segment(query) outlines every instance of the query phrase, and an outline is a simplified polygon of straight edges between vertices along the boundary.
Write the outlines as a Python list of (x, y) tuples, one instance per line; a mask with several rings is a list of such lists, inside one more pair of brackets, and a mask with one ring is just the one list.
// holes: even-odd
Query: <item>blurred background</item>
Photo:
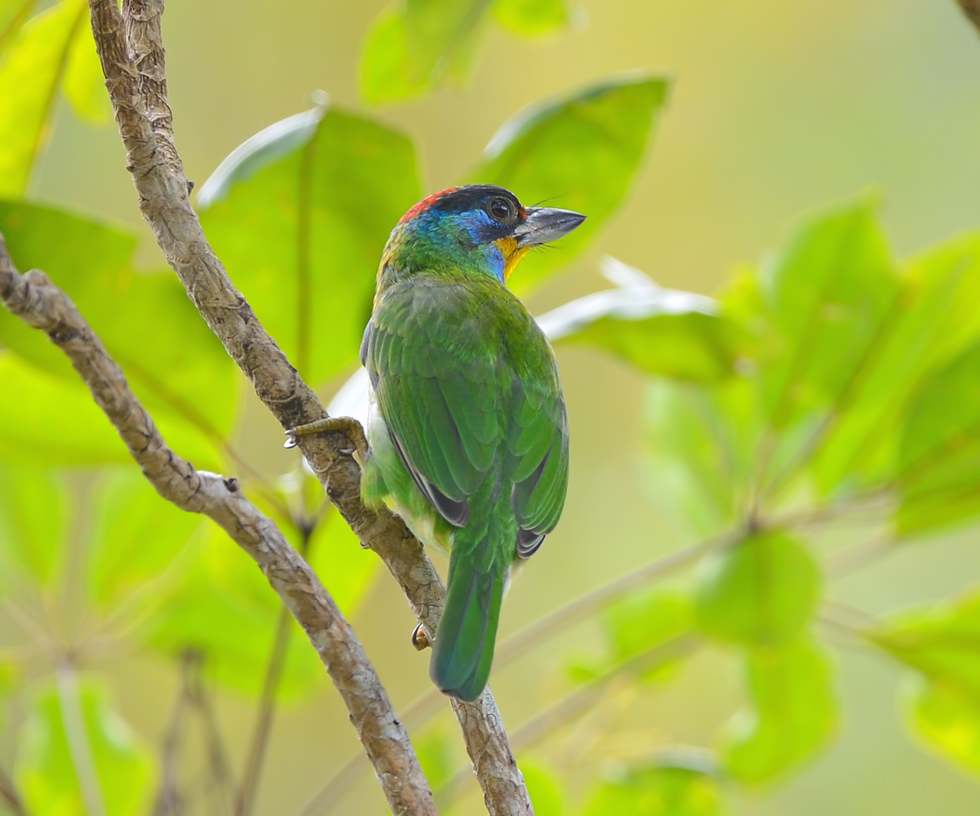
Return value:
[[(609, 286), (598, 274), (600, 259), (609, 254), (647, 273), (663, 286), (711, 294), (724, 285), (737, 265), (756, 262), (808, 211), (871, 191), (880, 196), (891, 243), (899, 258), (977, 225), (980, 203), (980, 40), (953, 2), (827, 0), (823, 3), (579, 0), (572, 30), (536, 41), (516, 38), (493, 26), (479, 51), (471, 84), (466, 89), (443, 88), (416, 101), (372, 108), (371, 114), (406, 131), (417, 143), (426, 190), (441, 189), (466, 176), (501, 123), (527, 104), (624, 71), (653, 69), (673, 78), (673, 89), (649, 157), (625, 206), (584, 255), (532, 296), (529, 306), (537, 315), (574, 297)], [(176, 138), (188, 176), (200, 185), (232, 149), (268, 124), (309, 107), (313, 92), (322, 88), (338, 107), (362, 111), (357, 76), (360, 45), (382, 3), (266, 2), (262, 0), (212, 0), (207, 3), (170, 2), (163, 22)], [(667, 523), (640, 465), (644, 381), (624, 365), (589, 349), (569, 348), (559, 354), (572, 428), (573, 475), (563, 523), (514, 584), (503, 609), (501, 639), (567, 601), (693, 540)], [(901, 726), (894, 668), (881, 659), (843, 649), (836, 652), (844, 717), (840, 739), (813, 763), (758, 795), (732, 790), (734, 812), (746, 816), (976, 814), (977, 784), (920, 748)], [(64, 109), (57, 113), (53, 139), (34, 180), (33, 198), (123, 222), (144, 236), (138, 255), (143, 266), (160, 266), (157, 247), (140, 217), (115, 129), (86, 127)], [(293, 813), (358, 746), (342, 705), (324, 678), (322, 691), (309, 701), (284, 705), (277, 713), (256, 813)], [(707, 746), (738, 701), (740, 676), (725, 649), (712, 649), (690, 661), (653, 702), (647, 721), (602, 750), (627, 757), (651, 740)], [(950, 535), (925, 550), (907, 549), (880, 566), (835, 584), (833, 594), (875, 612), (950, 594), (976, 576), (980, 561), (975, 535)], [(414, 619), (388, 576), (379, 574), (352, 621), (398, 708), (428, 689), (427, 656), (406, 657)], [(506, 724), (517, 727), (549, 700), (547, 681), (571, 651), (588, 655), (599, 635), (589, 623), (548, 641), (491, 677)], [(135, 657), (116, 663), (113, 678), (123, 714), (149, 745), (160, 745), (178, 678), (159, 658)], [(249, 403), (236, 439), (256, 465), (273, 475), (290, 471), (295, 458), (280, 450), (281, 431), (262, 409)], [(217, 710), (234, 762), (241, 763), (253, 704), (231, 692), (218, 692)], [(370, 772), (363, 774), (337, 813), (383, 812), (384, 801)], [(559, 768), (570, 748), (566, 740), (544, 741), (526, 756)], [(480, 813), (480, 794), (472, 782), (456, 813)], [(455, 740), (445, 712), (439, 722)]]

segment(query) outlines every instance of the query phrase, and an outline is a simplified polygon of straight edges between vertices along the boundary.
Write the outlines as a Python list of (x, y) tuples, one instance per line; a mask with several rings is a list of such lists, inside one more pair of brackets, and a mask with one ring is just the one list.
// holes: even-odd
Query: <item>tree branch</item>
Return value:
[(275, 524), (243, 497), (236, 480), (196, 469), (169, 449), (147, 412), (131, 392), (122, 372), (67, 296), (36, 269), (21, 277), (14, 267), (0, 237), (0, 297), (9, 310), (28, 324), (43, 331), (67, 356), (149, 480), (160, 495), (185, 511), (205, 514), (222, 527), (260, 566), (269, 582), (307, 634), (349, 710), (355, 729), (377, 773), (394, 814), (435, 814), (432, 795), (401, 721), (397, 718), (379, 678), (346, 620), (311, 568), (289, 544)]
[(980, 0), (957, 0), (957, 1), (964, 13), (977, 30), (980, 32)]
[[(139, 205), (160, 246), (199, 312), (253, 385), (257, 395), (286, 430), (325, 417), (322, 405), (257, 319), (249, 304), (236, 288), (210, 246), (189, 200), (190, 187), (173, 141), (167, 99), (164, 53), (159, 28), (164, 0), (125, 0), (121, 14), (114, 0), (89, 0), (93, 32), (120, 134), (127, 152), (127, 164), (139, 196)], [(416, 615), (431, 633), (436, 631), (446, 595), (443, 583), (419, 544), (398, 517), (386, 511), (374, 513), (360, 502), (360, 469), (347, 451), (349, 443), (342, 433), (300, 436), (298, 445), (329, 497), (364, 546), (376, 551), (402, 589)], [(492, 695), (488, 692), (474, 704), (453, 704), (490, 814), (532, 814), (531, 804), (508, 742)]]

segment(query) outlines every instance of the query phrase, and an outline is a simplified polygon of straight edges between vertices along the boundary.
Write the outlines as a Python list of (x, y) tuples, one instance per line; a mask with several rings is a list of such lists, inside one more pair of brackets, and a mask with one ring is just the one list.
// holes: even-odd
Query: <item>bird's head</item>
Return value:
[(494, 185), (467, 185), (438, 192), (421, 201), (408, 211), (391, 233), (383, 255), (381, 269), (394, 268), (401, 275), (424, 271), (456, 270), (469, 274), (489, 275), (504, 283), (520, 260), (531, 248), (556, 240), (571, 232), (585, 220), (585, 216), (568, 210), (542, 207), (524, 207), (512, 192)]

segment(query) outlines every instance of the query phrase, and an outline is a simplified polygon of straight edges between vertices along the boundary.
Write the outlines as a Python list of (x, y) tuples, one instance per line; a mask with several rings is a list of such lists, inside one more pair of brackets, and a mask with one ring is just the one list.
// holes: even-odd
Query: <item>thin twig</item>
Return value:
[(214, 794), (214, 805), (207, 811), (216, 816), (223, 814), (231, 814), (234, 795), (234, 783), (224, 744), (221, 738), (216, 716), (204, 683), (203, 674), (204, 659), (197, 659), (190, 667), (188, 686), (192, 701), (199, 714), (203, 728), (205, 746), (208, 759), (207, 779)]
[[(700, 645), (698, 640), (693, 634), (683, 634), (653, 647), (613, 666), (530, 719), (515, 730), (512, 735), (512, 743), (518, 751), (528, 748), (592, 708), (596, 699), (612, 681), (627, 673), (641, 673), (676, 660), (693, 652)], [(464, 768), (436, 791), (436, 800), (440, 809), (447, 809), (465, 788), (469, 780), (469, 775)]]
[(828, 578), (835, 579), (846, 576), (895, 551), (895, 540), (889, 532), (880, 532), (828, 558), (824, 566), (824, 571)]
[(76, 669), (69, 659), (60, 662), (56, 675), (58, 698), (69, 754), (76, 774), (85, 808), (88, 816), (105, 816), (106, 808), (84, 717)]
[(542, 640), (606, 607), (628, 593), (694, 562), (710, 551), (723, 547), (744, 535), (742, 531), (731, 531), (676, 551), (652, 562), (637, 570), (612, 581), (584, 595), (544, 616), (529, 626), (517, 632), (502, 643), (498, 650), (498, 663), (505, 663), (523, 653)]
[(154, 811), (155, 816), (175, 816), (180, 812), (181, 798), (178, 782), (178, 762), (185, 729), (192, 700), (189, 685), (192, 662), (201, 659), (194, 651), (188, 651), (183, 657), (181, 663), (181, 685), (174, 708), (165, 732), (161, 756), (161, 780)]
[[(496, 649), (494, 670), (498, 671), (545, 640), (611, 605), (626, 595), (691, 564), (709, 552), (737, 540), (743, 534), (733, 531), (700, 542), (671, 553), (593, 590), (556, 609), (502, 641)], [(355, 754), (306, 801), (296, 816), (309, 816), (327, 810), (344, 796), (367, 768), (367, 764), (362, 754)], [(437, 712), (442, 696), (434, 687), (421, 695), (402, 711), (403, 720), (410, 729), (423, 723)]]
[(185, 511), (205, 514), (222, 527), (261, 567), (269, 582), (307, 634), (349, 710), (353, 724), (376, 769), (394, 814), (434, 813), (431, 792), (404, 729), (359, 641), (336, 605), (308, 564), (297, 554), (274, 523), (244, 498), (236, 480), (197, 470), (169, 449), (150, 417), (129, 388), (124, 375), (68, 297), (36, 269), (22, 276), (16, 271), (0, 237), (0, 297), (10, 311), (29, 325), (42, 330), (66, 355), (124, 441), (130, 453), (159, 494)]
[[(167, 101), (163, 46), (159, 28), (163, 0), (127, 0), (121, 14), (115, 0), (89, 0), (95, 42), (141, 209), (160, 246), (199, 312), (253, 385), (256, 394), (286, 430), (324, 417), (322, 405), (257, 319), (250, 305), (236, 288), (208, 242), (188, 198), (190, 187), (174, 144)], [(408, 599), (415, 614), (429, 631), (436, 631), (446, 595), (443, 583), (419, 544), (398, 517), (386, 511), (372, 512), (360, 500), (360, 469), (349, 453), (349, 442), (343, 433), (300, 436), (299, 446), (327, 494), (361, 542), (380, 556)], [(454, 706), (491, 814), (531, 814), (532, 810), (527, 792), (500, 724), (500, 715), (489, 693), (475, 704)], [(151, 74), (144, 76), (144, 65), (151, 66)]]
[(6, 805), (14, 816), (28, 816), (22, 799), (12, 779), (3, 768), (0, 768), (0, 802)]

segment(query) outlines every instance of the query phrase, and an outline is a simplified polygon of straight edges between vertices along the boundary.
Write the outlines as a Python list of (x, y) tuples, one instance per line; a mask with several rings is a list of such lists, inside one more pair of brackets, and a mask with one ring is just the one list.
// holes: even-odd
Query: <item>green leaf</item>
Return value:
[(898, 456), (899, 484), (899, 503), (896, 516), (896, 532), (900, 535), (919, 533), (975, 516), (980, 510), (980, 495), (976, 489), (980, 478), (980, 343), (931, 376), (924, 379), (911, 402)]
[(490, 5), (486, 0), (404, 0), (406, 37), (409, 75), (415, 79), (436, 75), (437, 81), (446, 76), (462, 84), (467, 78), (475, 55), (477, 41), (485, 26), (485, 21)]
[(681, 529), (703, 536), (710, 536), (727, 528), (735, 513), (735, 482), (730, 478), (726, 445), (703, 390), (665, 381), (653, 383), (647, 390), (644, 413), (645, 427), (644, 441), (647, 454), (644, 460), (642, 473), (646, 491), (655, 507)]
[(103, 125), (112, 121), (112, 109), (90, 26), (84, 24), (78, 30), (71, 44), (62, 89), (74, 113), (83, 121), (93, 125)]
[(86, 560), (88, 592), (93, 605), (107, 612), (136, 595), (152, 595), (157, 603), (162, 602), (161, 579), (170, 578), (183, 550), (205, 521), (202, 517), (179, 509), (158, 495), (137, 467), (132, 466), (101, 474), (97, 490), (92, 498), (94, 520)]
[(885, 627), (866, 633), (873, 643), (904, 664), (945, 685), (961, 687), (967, 692), (980, 696), (980, 590), (973, 589), (953, 601), (903, 612), (892, 616)]
[[(610, 667), (624, 662), (676, 639), (691, 631), (693, 623), (693, 611), (690, 597), (678, 591), (657, 589), (628, 596), (606, 610), (602, 617), (607, 643), (607, 655), (600, 660), (574, 666), (580, 680), (587, 680), (607, 672)], [(670, 676), (677, 664), (677, 660), (645, 670), (640, 677), (648, 681), (659, 682)]]
[(36, 16), (23, 26), (8, 47), (4, 59), (0, 64), (0, 196), (19, 196), (26, 191), (33, 166), (46, 140), (58, 90), (65, 72), (74, 37), (87, 18), (87, 5), (79, 0), (64, 0), (60, 4)]
[(541, 763), (521, 759), (520, 767), (534, 810), (535, 816), (562, 816), (569, 811), (560, 781), (553, 772)]
[(493, 5), (493, 17), (498, 24), (515, 33), (527, 36), (538, 36), (551, 33), (568, 26), (571, 16), (567, 3), (563, 0), (497, 0)]
[(826, 652), (814, 642), (802, 638), (777, 648), (752, 649), (746, 655), (750, 707), (736, 714), (725, 732), (723, 756), (726, 772), (741, 782), (755, 785), (765, 783), (814, 756), (833, 736), (837, 728), (837, 706), (832, 684), (832, 664)]
[(975, 691), (969, 691), (960, 686), (928, 681), (920, 675), (910, 677), (904, 697), (907, 720), (912, 729), (925, 745), (946, 760), (975, 775), (980, 775), (980, 702)]
[(607, 816), (612, 813), (618, 816), (719, 816), (723, 810), (716, 777), (700, 767), (676, 764), (654, 764), (649, 767), (632, 770), (619, 776), (608, 779), (589, 797), (583, 816)]
[(809, 412), (824, 411), (846, 398), (850, 385), (867, 364), (867, 358), (876, 352), (876, 339), (896, 301), (900, 286), (872, 201), (866, 200), (831, 212), (808, 223), (761, 269), (762, 293), (775, 334), (772, 341), (781, 353), (765, 370), (763, 384), (773, 426), (778, 430), (792, 425)]
[(410, 69), (405, 15), (402, 8), (393, 6), (383, 9), (373, 21), (363, 44), (359, 70), (359, 87), (362, 98), (369, 104), (379, 104), (410, 99), (430, 89), (432, 79), (428, 76), (416, 76)]
[(511, 119), (497, 132), (487, 149), (485, 161), (467, 176), (474, 182), (498, 184), (513, 191), (525, 204), (552, 199), (552, 205), (583, 212), (589, 219), (571, 235), (562, 239), (553, 252), (539, 253), (523, 261), (520, 272), (511, 279), (511, 287), (523, 292), (562, 265), (567, 265), (624, 200), (640, 167), (667, 96), (668, 81), (643, 75), (617, 78), (546, 104), (532, 106)]
[(49, 470), (20, 463), (16, 468), (0, 465), (0, 541), (4, 542), (0, 550), (0, 585), (6, 594), (11, 593), (11, 583), (21, 584), (26, 574), (37, 587), (51, 588), (59, 577), (69, 528), (69, 493), (64, 482)]
[(767, 531), (752, 535), (707, 557), (697, 569), (696, 608), (698, 624), (705, 634), (722, 641), (755, 645), (775, 645), (791, 641), (808, 625), (819, 595), (820, 577), (817, 565), (806, 547), (781, 531)]
[(435, 790), (449, 781), (456, 766), (452, 741), (444, 728), (439, 726), (433, 726), (425, 730), (421, 736), (412, 738), (422, 770), (432, 789)]
[[(11, 256), (20, 266), (40, 268), (68, 294), (105, 345), (110, 355), (122, 368), (133, 390), (151, 413), (170, 444), (179, 453), (204, 467), (219, 468), (215, 448), (228, 432), (236, 412), (236, 368), (186, 296), (183, 288), (171, 273), (139, 274), (130, 265), (137, 239), (130, 233), (54, 209), (21, 203), (0, 201), (0, 231), (5, 235)], [(45, 370), (77, 382), (78, 376), (63, 353), (43, 335), (3, 309), (0, 313), (0, 342)]]
[(718, 314), (715, 302), (703, 296), (681, 291), (662, 289), (640, 273), (612, 259), (607, 259), (606, 267), (616, 270), (615, 275), (627, 269), (631, 277), (617, 289), (595, 293), (565, 304), (537, 319), (538, 323), (552, 342), (575, 342), (597, 346), (630, 363), (644, 373), (697, 382), (721, 379), (732, 375), (735, 358), (735, 329)]
[(149, 806), (153, 780), (153, 764), (149, 752), (139, 744), (131, 730), (116, 711), (107, 688), (95, 678), (87, 677), (77, 680), (73, 672), (60, 676), (58, 688), (49, 682), (32, 697), (18, 751), (16, 777), (30, 812), (50, 816), (76, 816), (90, 811), (79, 783), (81, 757), (87, 754), (93, 774), (84, 773), (93, 797), (102, 802), (106, 816), (121, 816), (142, 812)]
[(974, 588), (953, 601), (910, 610), (892, 616), (884, 627), (866, 633), (871, 642), (916, 673), (917, 677), (910, 685), (907, 700), (910, 726), (925, 743), (942, 756), (975, 773), (980, 773), (980, 591)]
[(355, 364), (361, 336), (370, 314), (378, 263), (388, 235), (403, 213), (421, 197), (413, 147), (406, 137), (367, 118), (321, 108), (275, 124), (235, 150), (202, 188), (197, 201), (210, 241), (265, 326), (306, 378), (315, 383), (340, 373)]
[[(184, 576), (154, 617), (145, 623), (143, 638), (150, 647), (174, 656), (192, 648), (203, 653), (210, 676), (220, 684), (250, 696), (258, 696), (272, 649), (282, 603), (253, 561), (218, 528), (210, 527), (191, 545), (198, 550)], [(326, 586), (346, 615), (350, 615), (365, 594), (378, 560), (363, 550), (339, 515), (335, 513), (316, 530), (311, 546), (311, 566), (326, 579)], [(301, 627), (290, 618), (288, 646), (279, 685), (280, 698), (291, 700), (303, 698), (321, 688), (327, 675)]]
[[(8, 351), (0, 349), (0, 378), (6, 394), (17, 395), (16, 399), (0, 399), (0, 426), (4, 429), (0, 437), (0, 462), (21, 466), (27, 463), (33, 466), (56, 466), (130, 462), (126, 448), (107, 419), (83, 386), (37, 370)], [(30, 410), (24, 411), (24, 405), (30, 405)]]
[(813, 467), (822, 494), (841, 493), (893, 482), (899, 475), (899, 450), (909, 402), (923, 380), (980, 339), (980, 314), (970, 306), (980, 297), (980, 236), (970, 234), (933, 248), (907, 262), (901, 292), (879, 333), (872, 361), (855, 377), (846, 409), (837, 413), (823, 448)]
[(4, 49), (16, 35), (27, 21), (37, 3), (37, 0), (0, 0), (0, 58)]

